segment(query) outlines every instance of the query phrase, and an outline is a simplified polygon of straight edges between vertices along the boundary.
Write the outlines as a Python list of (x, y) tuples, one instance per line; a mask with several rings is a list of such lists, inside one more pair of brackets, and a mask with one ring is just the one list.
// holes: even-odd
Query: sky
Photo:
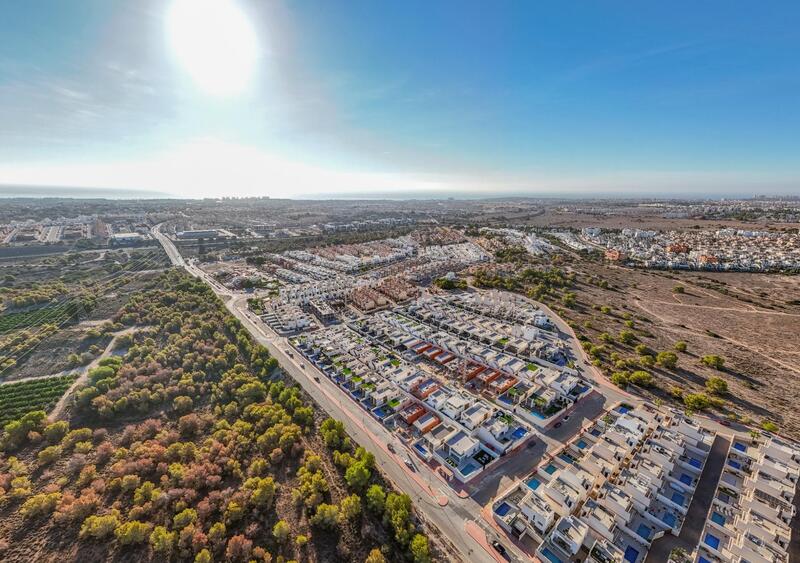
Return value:
[(299, 197), (364, 194), (521, 195), (541, 196), (612, 195), (661, 197), (800, 194), (800, 5), (797, 1), (751, 2), (728, 0), (653, 2), (476, 1), (272, 0), (31, 0), (4, 4), (0, 27), (0, 184), (144, 190), (184, 197), (250, 196)]

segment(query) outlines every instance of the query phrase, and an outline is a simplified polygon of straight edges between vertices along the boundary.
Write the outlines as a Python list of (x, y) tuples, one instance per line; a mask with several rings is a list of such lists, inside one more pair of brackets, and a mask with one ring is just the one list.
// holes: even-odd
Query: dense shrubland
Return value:
[(409, 497), (388, 490), (375, 471), (375, 461), (371, 453), (352, 444), (339, 421), (323, 420), (298, 387), (283, 379), (275, 360), (229, 315), (206, 285), (175, 271), (165, 274), (158, 288), (133, 296), (114, 319), (123, 325), (140, 327), (123, 357), (108, 357), (89, 372), (87, 384), (75, 394), (69, 421), (49, 421), (44, 411), (32, 411), (5, 425), (0, 444), (0, 559), (9, 561), (69, 559), (228, 561), (362, 561), (367, 558), (424, 562), (430, 559), (427, 537), (418, 533)]

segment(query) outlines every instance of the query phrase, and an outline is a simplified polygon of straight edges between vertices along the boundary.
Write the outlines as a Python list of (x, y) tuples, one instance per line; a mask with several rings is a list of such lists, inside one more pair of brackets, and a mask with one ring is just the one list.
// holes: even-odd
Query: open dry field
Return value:
[[(637, 340), (628, 347), (614, 341), (604, 343), (609, 352), (615, 351), (623, 357), (632, 355), (632, 347), (643, 343), (654, 352), (672, 350), (677, 341), (686, 341), (686, 353), (678, 353), (678, 365), (672, 371), (655, 366), (650, 369), (657, 386), (645, 392), (670, 400), (669, 391), (677, 387), (686, 392), (703, 391), (705, 380), (717, 375), (727, 381), (730, 391), (723, 397), (727, 410), (756, 421), (768, 419), (777, 423), (785, 433), (800, 437), (800, 414), (795, 407), (800, 390), (800, 277), (757, 274), (646, 271), (617, 267), (595, 261), (575, 258), (569, 265), (578, 273), (576, 289), (577, 305), (571, 308), (562, 307), (562, 314), (573, 322), (594, 344), (602, 344), (604, 332), (614, 337), (627, 328), (635, 332)], [(702, 364), (701, 357), (712, 354), (725, 358), (724, 369), (718, 370)], [(607, 314), (597, 309), (603, 306), (611, 307)], [(604, 279), (609, 285), (605, 289), (597, 284)]]
[(649, 209), (630, 209), (620, 210), (620, 214), (592, 213), (583, 213), (572, 211), (562, 211), (555, 209), (547, 209), (542, 213), (535, 215), (531, 215), (523, 220), (526, 225), (544, 228), (569, 228), (580, 229), (584, 227), (598, 227), (608, 229), (636, 228), (647, 230), (683, 230), (700, 228), (707, 229), (713, 229), (732, 228), (754, 230), (779, 229), (797, 229), (797, 224), (768, 222), (747, 222), (735, 220), (712, 219), (708, 220), (689, 218), (674, 218), (662, 217), (659, 213)]

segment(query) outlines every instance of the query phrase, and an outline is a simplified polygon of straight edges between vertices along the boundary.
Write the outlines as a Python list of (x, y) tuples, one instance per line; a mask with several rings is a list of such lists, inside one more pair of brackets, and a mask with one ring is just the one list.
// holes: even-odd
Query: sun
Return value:
[(171, 52), (179, 66), (189, 75), (198, 88), (208, 95), (218, 97), (230, 97), (242, 93), (250, 83), (255, 70), (258, 54), (258, 43), (253, 26), (234, 0), (174, 0), (167, 13), (166, 24), (167, 37)]

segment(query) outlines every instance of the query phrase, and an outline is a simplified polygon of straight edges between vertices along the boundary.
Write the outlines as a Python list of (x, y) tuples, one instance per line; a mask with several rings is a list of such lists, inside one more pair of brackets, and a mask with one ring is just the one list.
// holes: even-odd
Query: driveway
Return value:
[(715, 495), (717, 483), (721, 474), (730, 444), (729, 438), (717, 434), (700, 480), (679, 536), (668, 534), (653, 542), (644, 563), (662, 563), (668, 560), (669, 555), (673, 548), (681, 547), (689, 554), (697, 547), (711, 503)]

